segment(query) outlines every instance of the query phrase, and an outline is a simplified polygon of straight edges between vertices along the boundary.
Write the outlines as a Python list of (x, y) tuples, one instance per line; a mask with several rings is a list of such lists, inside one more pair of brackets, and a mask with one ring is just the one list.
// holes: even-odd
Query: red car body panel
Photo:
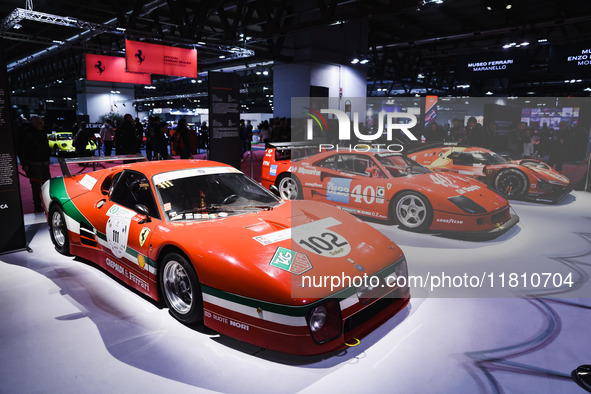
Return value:
[[(538, 160), (530, 159), (513, 160), (498, 164), (482, 164), (477, 161), (468, 163), (453, 159), (449, 156), (467, 154), (472, 155), (482, 153), (496, 155), (494, 152), (480, 147), (456, 146), (450, 146), (435, 144), (435, 146), (415, 147), (408, 153), (408, 157), (437, 172), (451, 172), (467, 176), (480, 181), (497, 190), (495, 181), (502, 171), (512, 169), (524, 174), (527, 178), (527, 185), (522, 196), (518, 198), (534, 201), (553, 203), (557, 202), (571, 191), (569, 179), (562, 175), (546, 164)], [(501, 189), (500, 194), (504, 194)]]
[[(404, 191), (415, 191), (427, 197), (433, 208), (433, 218), (429, 230), (440, 232), (486, 234), (506, 224), (510, 227), (517, 222), (516, 216), (511, 215), (508, 201), (482, 183), (460, 175), (429, 173), (395, 177), (380, 161), (375, 159), (376, 152), (348, 152), (326, 151), (295, 160), (284, 159), (277, 153), (275, 148), (268, 148), (265, 154), (262, 169), (262, 185), (270, 189), (272, 185), (278, 186), (282, 179), (287, 176), (295, 176), (301, 186), (303, 199), (320, 201), (357, 215), (388, 220), (391, 216), (391, 202), (396, 200), (397, 196)], [(370, 167), (375, 167), (381, 176), (349, 172), (323, 167), (322, 162), (331, 156), (354, 154), (371, 161)], [(450, 201), (449, 197), (464, 196), (474, 201), (484, 209), (483, 213), (469, 214)], [(395, 155), (395, 153), (382, 153), (386, 155)]]
[[(270, 264), (281, 249), (305, 255), (309, 265), (304, 273), (309, 276), (356, 275), (389, 274), (406, 270), (404, 255), (398, 246), (376, 230), (344, 212), (318, 203), (281, 201), (272, 209), (200, 220), (178, 222), (159, 219), (168, 217), (162, 204), (158, 204), (159, 215), (144, 223), (142, 215), (111, 201), (109, 191), (113, 177), (125, 170), (140, 172), (149, 180), (152, 192), (156, 194), (152, 179), (159, 174), (191, 168), (240, 173), (233, 168), (217, 162), (193, 160), (178, 160), (127, 164), (71, 177), (52, 178), (43, 187), (44, 204), (47, 211), (58, 204), (65, 212), (71, 253), (95, 263), (128, 285), (155, 300), (163, 299), (158, 286), (160, 263), (165, 255), (173, 250), (186, 255), (198, 276), (203, 298), (203, 321), (205, 325), (223, 334), (263, 347), (282, 352), (305, 355), (324, 353), (343, 347), (344, 343), (369, 332), (403, 308), (410, 299), (408, 287), (390, 287), (366, 304), (357, 299), (356, 288), (347, 286), (309, 288), (303, 297), (294, 297), (291, 286), (298, 285), (300, 274)], [(337, 336), (322, 343), (313, 337), (306, 319), (312, 307), (336, 299), (341, 307)], [(328, 229), (350, 245), (350, 251), (337, 258), (322, 253), (318, 254), (297, 243), (294, 234), (300, 229), (303, 238)], [(114, 211), (128, 222), (128, 236), (121, 246), (108, 242), (108, 222)]]

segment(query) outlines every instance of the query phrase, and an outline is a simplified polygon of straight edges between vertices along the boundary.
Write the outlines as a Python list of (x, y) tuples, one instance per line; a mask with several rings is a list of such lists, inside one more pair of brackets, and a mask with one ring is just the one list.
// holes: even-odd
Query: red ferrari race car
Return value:
[[(406, 261), (400, 248), (381, 233), (345, 212), (313, 202), (293, 202), (281, 200), (233, 167), (212, 161), (184, 160), (130, 163), (74, 176), (70, 175), (67, 165), (73, 163), (128, 159), (135, 155), (105, 159), (61, 161), (64, 176), (53, 178), (43, 185), (43, 199), (47, 212), (51, 238), (57, 250), (64, 255), (72, 254), (93, 262), (129, 286), (156, 300), (163, 300), (175, 318), (186, 324), (200, 322), (218, 332), (261, 347), (293, 354), (310, 355), (332, 351), (368, 333), (403, 308), (409, 301)], [(370, 280), (359, 281), (365, 273)]]
[[(275, 191), (284, 199), (300, 198), (324, 202), (356, 215), (393, 221), (405, 230), (439, 232), (467, 238), (493, 238), (505, 232), (519, 221), (518, 215), (511, 214), (509, 204), (506, 199), (489, 189), (482, 183), (459, 175), (449, 174), (437, 174), (399, 153), (384, 151), (380, 152), (368, 149), (364, 151), (336, 150), (322, 152), (310, 156), (293, 159), (286, 151), (290, 151), (290, 144), (286, 143), (267, 149), (262, 168), (262, 185)], [(306, 147), (295, 142), (292, 156)]]
[(413, 147), (409, 147), (405, 152), (410, 158), (437, 172), (452, 172), (468, 176), (479, 180), (495, 190), (504, 197), (510, 199), (519, 199), (549, 203), (556, 203), (571, 191), (569, 179), (562, 175), (546, 164), (540, 161), (531, 159), (510, 160), (484, 148), (464, 146), (459, 146), (437, 143)]

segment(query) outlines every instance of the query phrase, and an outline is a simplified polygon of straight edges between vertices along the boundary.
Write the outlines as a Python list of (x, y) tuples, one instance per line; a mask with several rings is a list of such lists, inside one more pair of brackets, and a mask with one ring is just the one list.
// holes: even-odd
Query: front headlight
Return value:
[(563, 186), (564, 184), (565, 183), (557, 180), (549, 180), (545, 182), (555, 185)]
[(477, 214), (486, 213), (486, 209), (467, 197), (463, 195), (451, 197), (447, 199), (463, 211), (467, 213), (473, 214)]
[(307, 314), (306, 319), (312, 337), (315, 342), (319, 344), (325, 343), (340, 336), (342, 331), (342, 319), (339, 301), (331, 298), (326, 301), (310, 309)]
[(322, 305), (315, 308), (312, 312), (310, 316), (309, 324), (310, 330), (314, 333), (320, 330), (324, 325), (326, 321), (326, 307)]
[(67, 146), (67, 144), (66, 143), (62, 143), (61, 146), (62, 148), (66, 148)]

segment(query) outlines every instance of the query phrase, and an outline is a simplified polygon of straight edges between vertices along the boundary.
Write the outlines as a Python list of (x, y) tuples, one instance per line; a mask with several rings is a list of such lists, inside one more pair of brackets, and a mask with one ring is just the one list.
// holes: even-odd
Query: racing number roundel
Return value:
[(292, 238), (295, 243), (307, 250), (316, 254), (326, 257), (334, 257), (336, 258), (345, 256), (349, 254), (351, 250), (351, 247), (348, 241), (341, 235), (333, 231), (326, 229), (318, 228), (308, 232), (295, 232), (292, 234)]
[(129, 219), (123, 216), (117, 215), (109, 218), (106, 227), (107, 242), (114, 255), (119, 258), (122, 258), (126, 250), (129, 230)]

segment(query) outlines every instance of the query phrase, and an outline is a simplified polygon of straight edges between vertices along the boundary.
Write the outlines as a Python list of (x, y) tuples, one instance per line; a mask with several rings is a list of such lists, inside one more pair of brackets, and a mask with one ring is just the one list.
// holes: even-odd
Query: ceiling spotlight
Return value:
[(264, 72), (263, 70), (263, 75), (267, 76), (269, 73), (266, 69)]
[(489, 95), (493, 95), (493, 92), (492, 91), (488, 91), (484, 94)]
[(352, 64), (356, 64), (360, 62), (361, 61), (357, 58), (354, 58), (351, 62)]
[(193, 79), (189, 82), (194, 83), (198, 82), (194, 79)]
[(366, 64), (370, 61), (368, 59), (364, 59), (359, 62), (361, 64)]
[(18, 30), (22, 28), (22, 27), (23, 26), (18, 23), (17, 23), (13, 25), (13, 29)]

